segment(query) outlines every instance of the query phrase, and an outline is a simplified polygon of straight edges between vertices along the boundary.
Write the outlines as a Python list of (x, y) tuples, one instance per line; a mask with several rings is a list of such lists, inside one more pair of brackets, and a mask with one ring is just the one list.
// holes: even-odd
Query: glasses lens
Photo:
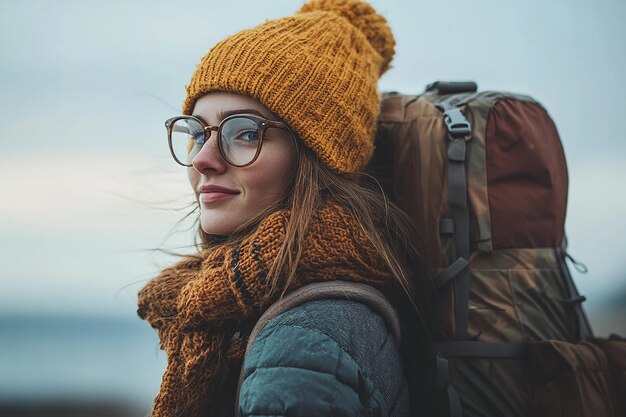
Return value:
[(245, 165), (252, 161), (257, 151), (259, 140), (259, 129), (256, 121), (247, 117), (243, 116), (229, 119), (223, 123), (221, 133), (221, 146), (224, 157), (231, 163), (235, 165)]
[(183, 118), (175, 121), (172, 126), (171, 133), (171, 140), (172, 148), (175, 158), (181, 163), (188, 165), (190, 165), (193, 158), (200, 150), (205, 142), (205, 134), (202, 126), (197, 120)]

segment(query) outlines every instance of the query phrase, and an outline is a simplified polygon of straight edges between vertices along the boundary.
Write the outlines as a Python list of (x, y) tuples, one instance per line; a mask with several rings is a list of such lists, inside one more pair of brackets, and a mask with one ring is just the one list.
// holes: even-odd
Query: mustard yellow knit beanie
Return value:
[(325, 164), (339, 172), (354, 172), (362, 169), (373, 153), (373, 141), (379, 109), (377, 80), (388, 69), (394, 54), (395, 40), (386, 20), (367, 3), (356, 0), (313, 0), (308, 2), (293, 16), (267, 21), (251, 29), (244, 30), (219, 42), (206, 54), (198, 65), (187, 88), (187, 95), (183, 105), (183, 114), (191, 114), (197, 98), (211, 91), (228, 91), (247, 95), (259, 100), (287, 123), (304, 142)]

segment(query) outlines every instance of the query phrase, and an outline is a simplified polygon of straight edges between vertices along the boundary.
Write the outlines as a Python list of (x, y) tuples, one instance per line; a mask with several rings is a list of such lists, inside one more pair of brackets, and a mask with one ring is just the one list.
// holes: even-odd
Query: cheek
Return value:
[(265, 157), (256, 161), (252, 167), (255, 169), (246, 173), (246, 191), (254, 202), (258, 202), (262, 201), (268, 204), (271, 204), (282, 198), (287, 191), (295, 172), (295, 162), (292, 154), (276, 154)]

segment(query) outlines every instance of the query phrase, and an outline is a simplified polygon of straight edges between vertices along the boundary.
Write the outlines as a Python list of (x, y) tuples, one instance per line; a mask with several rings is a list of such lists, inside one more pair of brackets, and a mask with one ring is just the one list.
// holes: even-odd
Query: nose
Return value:
[(218, 173), (224, 172), (227, 168), (227, 164), (220, 154), (217, 142), (217, 132), (208, 132), (210, 135), (205, 143), (197, 154), (192, 159), (191, 164), (195, 170), (202, 174), (208, 173), (212, 171)]

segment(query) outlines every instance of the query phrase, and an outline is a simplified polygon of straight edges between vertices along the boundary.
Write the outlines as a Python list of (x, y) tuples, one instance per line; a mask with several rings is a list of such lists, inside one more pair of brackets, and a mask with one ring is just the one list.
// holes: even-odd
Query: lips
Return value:
[(199, 199), (201, 202), (206, 204), (224, 200), (231, 198), (239, 194), (239, 191), (215, 185), (204, 185), (199, 188)]

